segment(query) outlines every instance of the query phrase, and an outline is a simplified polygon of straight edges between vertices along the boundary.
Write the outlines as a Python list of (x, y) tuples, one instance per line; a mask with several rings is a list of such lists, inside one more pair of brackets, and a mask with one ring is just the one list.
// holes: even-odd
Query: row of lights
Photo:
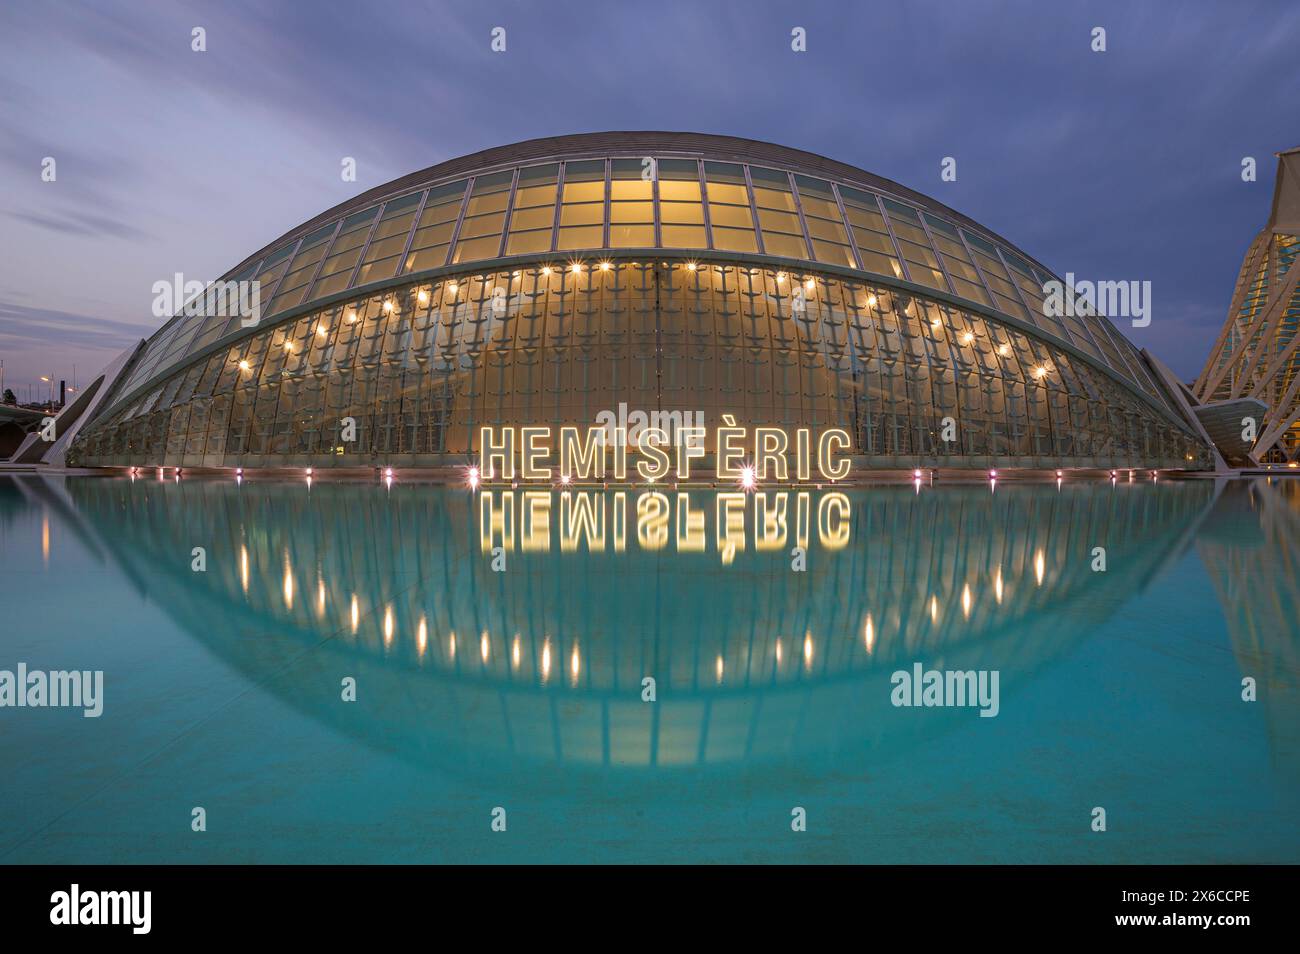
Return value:
[[(751, 492), (759, 485), (755, 468), (751, 465), (743, 465), (737, 483), (744, 491)], [(473, 490), (478, 488), (482, 480), (480, 468), (471, 465), (466, 470), (465, 484)], [(913, 482), (918, 494), (925, 472), (919, 468), (912, 471)], [(558, 485), (562, 488), (569, 488), (572, 484), (572, 477), (564, 472), (558, 479)], [(998, 474), (997, 469), (990, 469), (988, 473), (991, 489), (995, 490)], [(1063, 485), (1064, 470), (1058, 469), (1054, 472), (1058, 490)], [(929, 484), (933, 486), (937, 473), (936, 469), (928, 472)], [(1158, 479), (1159, 470), (1152, 470), (1148, 473), (1154, 482)], [(1111, 470), (1110, 477), (1113, 484), (1117, 478), (1117, 471)], [(1129, 481), (1133, 480), (1135, 471), (1129, 469)], [(654, 478), (647, 478), (646, 483), (652, 485), (656, 482)], [(512, 488), (518, 488), (518, 481), (511, 481)], [(817, 489), (821, 489), (821, 484), (817, 484)]]
[[(1032, 369), (1031, 374), (1035, 379), (1042, 380), (1049, 372), (1049, 368), (1044, 365), (1038, 365)], [(1011, 353), (1010, 345), (1004, 344), (998, 347), (997, 352), (1001, 357), (1009, 357)], [(970, 345), (974, 339), (974, 335), (967, 331), (959, 339), (963, 345)], [(240, 369), (247, 372), (251, 369), (251, 363), (246, 359), (239, 359), (238, 365)], [(326, 337), (328, 332), (323, 324), (318, 324), (316, 329), (318, 337)], [(292, 353), (294, 349), (294, 345), (292, 341), (286, 338), (283, 343), (283, 349)], [(385, 312), (391, 312), (393, 308), (392, 300), (385, 300), (383, 307)], [(348, 323), (357, 321), (355, 312), (349, 312)], [(421, 291), (419, 295), (421, 302), (427, 301), (427, 293)], [(454, 295), (456, 286), (452, 285), (451, 288)], [(937, 326), (940, 322), (933, 323)]]
[[(743, 465), (738, 483), (745, 489), (754, 489), (758, 482), (755, 469), (752, 465)], [(482, 479), (480, 470), (477, 466), (471, 465), (466, 470), (466, 483), (473, 488), (477, 488)], [(384, 467), (380, 472), (385, 479), (391, 481), (395, 475), (392, 467)], [(559, 479), (560, 485), (566, 487), (571, 486), (572, 478), (567, 474), (562, 474)], [(919, 482), (925, 472), (921, 469), (913, 469), (913, 479)], [(997, 469), (989, 469), (988, 476), (991, 481), (995, 481), (999, 475)], [(303, 474), (309, 479), (314, 476), (314, 467), (306, 467)], [(140, 470), (139, 466), (131, 466), (128, 474), (135, 478)], [(165, 472), (166, 465), (157, 465), (157, 472), (161, 480)], [(1064, 471), (1058, 468), (1054, 473), (1058, 482), (1064, 478)], [(174, 477), (179, 478), (183, 472), (183, 467), (174, 467)], [(1159, 471), (1154, 469), (1148, 472), (1152, 480), (1158, 479)], [(234, 472), (236, 477), (243, 477), (243, 467), (235, 467)], [(1118, 479), (1118, 470), (1110, 470), (1109, 475), (1112, 481)], [(932, 485), (937, 475), (937, 471), (929, 470), (929, 478)], [(1128, 468), (1128, 479), (1132, 481), (1136, 471)], [(654, 483), (654, 479), (648, 479), (648, 483)]]
[[(975, 335), (967, 330), (958, 337), (961, 344), (969, 346), (975, 341)], [(1048, 366), (1038, 365), (1031, 371), (1034, 377), (1041, 380), (1049, 371)], [(393, 299), (384, 299), (381, 310), (390, 314), (396, 307)], [(429, 292), (422, 288), (416, 293), (419, 304), (428, 304)], [(1011, 346), (1005, 343), (995, 349), (1001, 357), (1011, 356)], [(581, 274), (584, 266), (582, 262), (572, 262), (569, 267), (570, 273)], [(458, 294), (458, 285), (455, 281), (447, 283), (447, 291), (453, 296)], [(806, 278), (803, 283), (805, 288), (810, 291), (815, 289), (815, 278)], [(319, 322), (316, 329), (318, 337), (327, 337), (327, 328)], [(876, 294), (869, 294), (867, 300), (868, 307), (874, 308), (878, 300)], [(548, 277), (556, 270), (550, 265), (541, 268), (541, 275)], [(358, 320), (355, 309), (347, 313), (347, 323), (354, 323)], [(599, 263), (598, 268), (602, 271), (609, 271), (613, 264), (606, 260)], [(942, 320), (935, 318), (930, 325), (937, 331), (942, 328)], [(777, 283), (784, 283), (787, 277), (785, 272), (778, 272), (776, 277)], [(285, 351), (293, 351), (293, 343), (287, 339), (282, 343)], [(251, 366), (247, 360), (239, 360), (240, 369), (247, 371)], [(698, 269), (697, 262), (690, 261), (686, 266), (689, 271), (694, 272)], [(511, 274), (517, 278), (521, 273), (517, 270)], [(911, 308), (909, 303), (908, 314)]]
[[(543, 639), (538, 670), (543, 682), (549, 680), (553, 667), (552, 639), (548, 636)], [(383, 643), (386, 650), (392, 646), (396, 631), (396, 623), (392, 605), (384, 608), (383, 625)], [(420, 658), (424, 656), (429, 644), (428, 619), (421, 613), (416, 634), (416, 645)], [(970, 619), (975, 605), (971, 584), (967, 580), (961, 589), (960, 604), (963, 618)], [(871, 655), (877, 638), (872, 613), (867, 613), (863, 629), (864, 650)], [(286, 557), (283, 589), (286, 606), (292, 610), (295, 589), (290, 565)], [(1034, 554), (1033, 571), (1036, 585), (1042, 587), (1045, 577), (1046, 562), (1044, 551), (1040, 549)], [(349, 608), (351, 634), (356, 635), (361, 627), (358, 596), (352, 593)], [(576, 639), (570, 654), (569, 673), (575, 684), (583, 667)], [(801, 645), (804, 668), (810, 668), (814, 657), (814, 643), (810, 632), (806, 632)], [(931, 594), (925, 605), (931, 624), (936, 626), (943, 612), (936, 595)], [(998, 605), (1004, 602), (1004, 584), (1001, 565), (992, 577), (992, 591)], [(520, 636), (516, 633), (511, 645), (509, 656), (512, 669), (519, 670), (522, 659)], [(479, 654), (481, 662), (486, 665), (492, 657), (491, 641), (485, 629), (480, 635)], [(460, 642), (453, 629), (447, 636), (447, 657), (449, 661), (456, 661)], [(322, 578), (317, 585), (317, 612), (323, 614), (326, 609), (326, 589)], [(249, 569), (247, 550), (241, 548), (241, 575), (245, 592), (248, 588)], [(778, 670), (784, 663), (784, 642), (779, 636), (774, 643), (774, 661)], [(722, 683), (726, 667), (723, 654), (716, 655), (715, 672), (717, 683)]]

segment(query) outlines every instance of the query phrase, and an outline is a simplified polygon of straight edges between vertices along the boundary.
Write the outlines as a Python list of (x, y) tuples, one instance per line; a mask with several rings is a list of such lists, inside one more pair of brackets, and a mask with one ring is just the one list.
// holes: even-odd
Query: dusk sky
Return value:
[[(162, 324), (151, 315), (152, 285), (181, 271), (188, 278), (216, 279), (248, 254), (328, 207), (398, 176), (459, 155), (533, 137), (602, 130), (672, 130), (726, 134), (780, 143), (845, 161), (928, 194), (996, 231), (1057, 272), (1083, 279), (1152, 281), (1152, 323), (1141, 330), (1117, 320), (1120, 330), (1188, 378), (1195, 376), (1223, 319), (1244, 250), (1269, 214), (1277, 152), (1300, 144), (1300, 3), (825, 3), (719, 2), (601, 3), (80, 3), (9, 0), (0, 9), (0, 235), (0, 349), (5, 381), (23, 400), (42, 374), (85, 382), (118, 352)], [(357, 182), (341, 181), (340, 161), (357, 158)], [(807, 53), (791, 51), (791, 29), (807, 30)], [(1258, 181), (1242, 182), (1242, 158), (1258, 160)], [(957, 158), (957, 182), (940, 181), (945, 156)], [(1107, 29), (1107, 52), (1091, 51), (1091, 30)], [(207, 52), (191, 51), (191, 29), (206, 29)], [(506, 28), (507, 51), (491, 51), (491, 30)], [(57, 181), (40, 179), (46, 156), (57, 160)]]

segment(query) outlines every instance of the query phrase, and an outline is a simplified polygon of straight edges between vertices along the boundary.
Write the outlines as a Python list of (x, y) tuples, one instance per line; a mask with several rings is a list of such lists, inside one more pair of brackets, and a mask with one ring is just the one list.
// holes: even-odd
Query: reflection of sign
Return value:
[[(680, 427), (671, 438), (662, 427), (642, 427), (637, 440), (629, 443), (625, 428), (600, 425), (584, 427), (561, 426), (556, 445), (551, 426), (482, 427), (480, 431), (481, 476), (484, 481), (517, 479), (548, 481), (557, 476), (574, 480), (628, 480), (630, 443), (640, 459), (635, 461), (635, 475), (648, 482), (662, 479), (689, 480), (693, 461), (705, 458), (708, 429), (702, 426)], [(848, 433), (835, 427), (814, 436), (809, 428), (798, 428), (791, 433), (777, 427), (749, 428), (735, 425), (730, 415), (723, 415), (725, 425), (716, 428), (714, 474), (721, 480), (770, 479), (782, 482), (811, 480), (814, 464), (821, 480), (836, 482), (848, 477), (850, 461), (840, 455), (852, 445)]]
[(836, 551), (849, 543), (851, 508), (849, 498), (841, 492), (811, 493), (807, 491), (690, 493), (685, 491), (668, 494), (657, 491), (625, 492), (568, 491), (560, 493), (538, 491), (484, 491), (480, 496), (480, 549), (486, 553), (499, 546), (508, 551), (551, 552), (558, 534), (558, 550), (571, 553), (581, 547), (590, 552), (625, 552), (629, 538), (642, 550), (662, 550), (672, 545), (678, 553), (698, 553), (714, 547), (729, 564), (737, 553), (751, 546), (757, 551), (782, 551), (795, 546), (807, 548), (811, 537), (823, 548)]

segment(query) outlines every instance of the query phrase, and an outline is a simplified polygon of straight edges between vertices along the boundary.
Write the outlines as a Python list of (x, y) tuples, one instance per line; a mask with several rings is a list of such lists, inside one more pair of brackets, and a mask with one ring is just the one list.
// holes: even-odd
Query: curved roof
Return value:
[(1010, 248), (1015, 246), (982, 225), (930, 197), (884, 177), (814, 153), (764, 141), (729, 136), (688, 132), (646, 131), (613, 131), (538, 138), (496, 147), (444, 161), (373, 188), (331, 208), (274, 240), (233, 268), (233, 272), (319, 226), (392, 197), (468, 175), (555, 159), (577, 159), (611, 156), (688, 156), (701, 159), (730, 161), (776, 167), (858, 184), (881, 194), (890, 195), (977, 230)]
[(1047, 317), (1043, 307), (1043, 284), (1059, 278), (997, 234), (925, 195), (850, 165), (797, 149), (741, 138), (693, 133), (628, 131), (539, 138), (451, 159), (369, 190), (296, 227), (242, 261), (218, 281), (257, 281), (261, 297), (261, 325), (246, 326), (227, 308), (184, 310), (156, 332), (114, 396), (114, 408), (205, 353), (304, 310), (404, 281), (501, 263), (655, 251), (666, 256), (696, 252), (751, 262), (859, 273), (1001, 316), (1084, 357), (1142, 395), (1172, 418), (1186, 425), (1133, 346), (1103, 316)]

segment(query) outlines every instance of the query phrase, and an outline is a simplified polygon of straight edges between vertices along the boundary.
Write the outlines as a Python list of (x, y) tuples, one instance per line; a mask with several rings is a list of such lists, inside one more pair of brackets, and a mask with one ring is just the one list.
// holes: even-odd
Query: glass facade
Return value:
[[(673, 135), (664, 134), (661, 155), (606, 155), (499, 163), (346, 207), (331, 221), (319, 219), (226, 278), (260, 283), (261, 323), (245, 328), (238, 317), (180, 315), (157, 333), (72, 450), (79, 464), (177, 464), (187, 466), (269, 466), (279, 463), (436, 462), (473, 455), (474, 429), (482, 424), (592, 424), (596, 413), (618, 407), (734, 415), (744, 423), (843, 428), (855, 436), (856, 454), (881, 465), (1201, 466), (1206, 453), (1133, 347), (1101, 316), (1054, 318), (1045, 314), (1043, 285), (1053, 277), (993, 236), (944, 208), (888, 193), (866, 173), (857, 181), (727, 155), (672, 156)], [(945, 417), (956, 421), (956, 439), (941, 440)], [(344, 418), (356, 422), (356, 440), (342, 440)]]
[[(479, 426), (591, 424), (600, 412), (627, 408), (701, 414), (712, 425), (729, 413), (742, 423), (845, 428), (868, 465), (1136, 466), (1187, 467), (1202, 463), (1199, 443), (1113, 379), (1060, 347), (969, 310), (864, 280), (738, 264), (614, 260), (472, 273), (415, 283), (316, 310), (260, 331), (177, 372), (96, 425), (79, 446), (79, 463), (198, 466), (355, 465), (376, 461), (415, 466), (473, 459)], [(943, 441), (944, 418), (954, 421), (955, 443)]]

